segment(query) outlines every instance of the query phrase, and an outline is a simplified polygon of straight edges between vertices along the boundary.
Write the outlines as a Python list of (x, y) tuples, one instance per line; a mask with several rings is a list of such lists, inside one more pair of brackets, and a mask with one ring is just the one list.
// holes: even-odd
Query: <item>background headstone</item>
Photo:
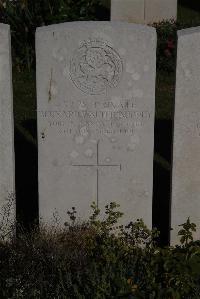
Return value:
[(1, 229), (1, 233), (6, 232), (13, 223), (15, 216), (15, 211), (14, 188), (14, 148), (13, 125), (13, 109), (12, 86), (11, 63), (11, 58), (10, 35), (10, 30), (9, 26), (4, 24), (0, 24), (0, 219)]
[(180, 238), (177, 237), (177, 232), (181, 228), (177, 226), (187, 221), (188, 216), (189, 218), (198, 225), (198, 232), (195, 237), (200, 238), (200, 216), (200, 152), (199, 154), (200, 146), (200, 26), (193, 29), (187, 29), (179, 31), (178, 46), (176, 94), (175, 110), (174, 131), (173, 169), (172, 190), (172, 228), (174, 229), (171, 234), (171, 242), (176, 243)]
[(150, 24), (156, 22), (160, 22), (164, 20), (176, 20), (177, 18), (177, 0), (145, 0), (145, 22), (146, 24)]
[(88, 218), (91, 202), (95, 201), (101, 209), (110, 202), (118, 202), (121, 206), (121, 210), (126, 216), (125, 222), (142, 218), (150, 228), (152, 221), (152, 199), (153, 165), (155, 92), (156, 57), (156, 33), (154, 29), (146, 26), (114, 22), (73, 22), (39, 28), (36, 35), (37, 69), (38, 134), (39, 152), (39, 203), (40, 215), (45, 223), (51, 219), (54, 212), (58, 212), (62, 221), (66, 220), (66, 211), (75, 206), (83, 219)]
[(111, 21), (124, 21), (132, 23), (138, 23), (142, 24), (145, 23), (144, 18), (145, 11), (144, 0), (112, 0), (111, 3)]
[(164, 20), (176, 20), (177, 16), (177, 0), (111, 0), (111, 20), (116, 21), (124, 21), (133, 23), (150, 24), (156, 22), (160, 22)]

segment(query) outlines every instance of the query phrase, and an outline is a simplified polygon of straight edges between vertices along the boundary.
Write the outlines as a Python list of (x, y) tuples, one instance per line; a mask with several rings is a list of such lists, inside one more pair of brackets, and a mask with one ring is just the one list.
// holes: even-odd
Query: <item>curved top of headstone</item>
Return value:
[[(4, 38), (7, 38), (8, 41), (10, 41), (10, 25), (2, 23), (0, 23), (0, 29), (1, 35), (0, 35), (3, 42)], [(1, 46), (1, 52), (2, 50), (3, 44), (1, 44), (2, 48)], [(4, 42), (4, 47), (5, 45), (5, 40)]]
[(193, 34), (200, 33), (200, 26), (196, 26), (198, 27), (193, 27), (185, 29), (179, 30), (177, 34), (178, 34), (178, 38), (179, 37), (186, 35), (191, 35)]
[[(140, 56), (141, 48), (147, 40), (151, 43), (156, 42), (156, 30), (153, 28), (145, 25), (137, 24), (132, 24), (124, 22), (92, 21), (87, 22), (83, 21), (79, 21), (77, 22), (71, 22), (63, 23), (40, 27), (37, 29), (36, 38), (36, 45), (47, 43), (51, 40), (53, 46), (56, 42), (60, 42), (60, 47), (65, 48), (65, 43), (70, 43), (68, 50), (64, 50), (68, 52), (74, 42), (75, 42), (73, 53), (70, 59), (70, 65), (69, 70), (70, 78), (76, 88), (85, 94), (96, 95), (106, 94), (107, 91), (117, 87), (120, 83), (124, 67), (120, 53), (113, 45), (113, 43), (125, 44), (125, 48), (133, 47), (132, 43), (139, 47), (137, 52)], [(141, 46), (139, 46), (139, 40), (142, 41)], [(74, 41), (79, 40), (79, 45)], [(53, 51), (61, 51), (60, 49)], [(127, 44), (128, 39), (130, 43)], [(54, 56), (58, 54), (53, 53)]]
[(151, 32), (154, 33), (156, 32), (156, 29), (150, 26), (145, 25), (141, 24), (136, 24), (119, 21), (76, 21), (74, 22), (68, 22), (57, 24), (50, 25), (46, 26), (38, 27), (36, 31), (38, 31), (36, 32), (48, 30), (46, 31), (53, 30), (61, 30), (65, 28), (69, 28), (80, 27), (80, 29), (84, 29), (89, 28), (96, 26), (100, 27), (100, 26), (104, 27), (105, 26), (109, 26), (113, 27), (114, 26), (115, 28), (120, 27), (130, 28), (134, 30), (139, 30), (144, 31), (151, 33)]
[(4, 30), (2, 29), (6, 30), (10, 30), (10, 25), (2, 23), (0, 23), (0, 30)]

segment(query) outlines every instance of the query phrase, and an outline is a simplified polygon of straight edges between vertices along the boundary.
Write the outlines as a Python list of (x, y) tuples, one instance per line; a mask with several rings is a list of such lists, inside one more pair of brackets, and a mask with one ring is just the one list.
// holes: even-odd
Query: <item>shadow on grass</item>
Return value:
[(27, 140), (25, 136), (15, 127), (15, 164), (16, 186), (16, 199), (17, 205), (16, 209), (17, 215), (17, 222), (27, 229), (31, 227), (33, 223), (38, 223), (38, 175), (37, 158), (38, 160), (37, 148)]
[[(164, 167), (156, 162), (154, 162), (154, 173), (153, 196), (153, 226), (157, 228), (160, 232), (159, 244), (163, 245), (167, 245), (169, 243), (170, 229), (170, 217), (171, 203), (170, 198), (171, 194), (171, 171), (164, 169)], [(155, 125), (155, 152), (160, 154), (163, 157), (171, 164), (171, 155), (172, 133), (172, 122), (169, 120), (156, 120)]]

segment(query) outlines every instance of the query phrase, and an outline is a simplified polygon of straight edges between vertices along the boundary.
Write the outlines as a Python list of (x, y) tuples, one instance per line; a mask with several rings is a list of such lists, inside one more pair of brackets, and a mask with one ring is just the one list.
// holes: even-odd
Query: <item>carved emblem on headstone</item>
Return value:
[(92, 40), (85, 42), (76, 50), (72, 59), (71, 58), (70, 72), (71, 78), (76, 87), (82, 91), (89, 94), (96, 95), (101, 94), (105, 94), (107, 89), (117, 87), (120, 81), (122, 73), (123, 67), (122, 59), (116, 51), (105, 42), (100, 40)]

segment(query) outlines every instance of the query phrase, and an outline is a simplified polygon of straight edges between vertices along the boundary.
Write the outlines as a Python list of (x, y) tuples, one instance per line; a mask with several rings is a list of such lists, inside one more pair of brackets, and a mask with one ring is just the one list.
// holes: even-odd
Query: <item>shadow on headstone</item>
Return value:
[[(16, 163), (15, 167), (16, 181), (16, 204), (17, 222), (21, 225), (26, 229), (30, 229), (32, 225), (38, 223), (38, 180), (37, 153), (37, 148), (27, 140), (23, 134), (15, 127), (15, 151)], [(32, 129), (34, 130), (35, 125), (32, 125)]]

